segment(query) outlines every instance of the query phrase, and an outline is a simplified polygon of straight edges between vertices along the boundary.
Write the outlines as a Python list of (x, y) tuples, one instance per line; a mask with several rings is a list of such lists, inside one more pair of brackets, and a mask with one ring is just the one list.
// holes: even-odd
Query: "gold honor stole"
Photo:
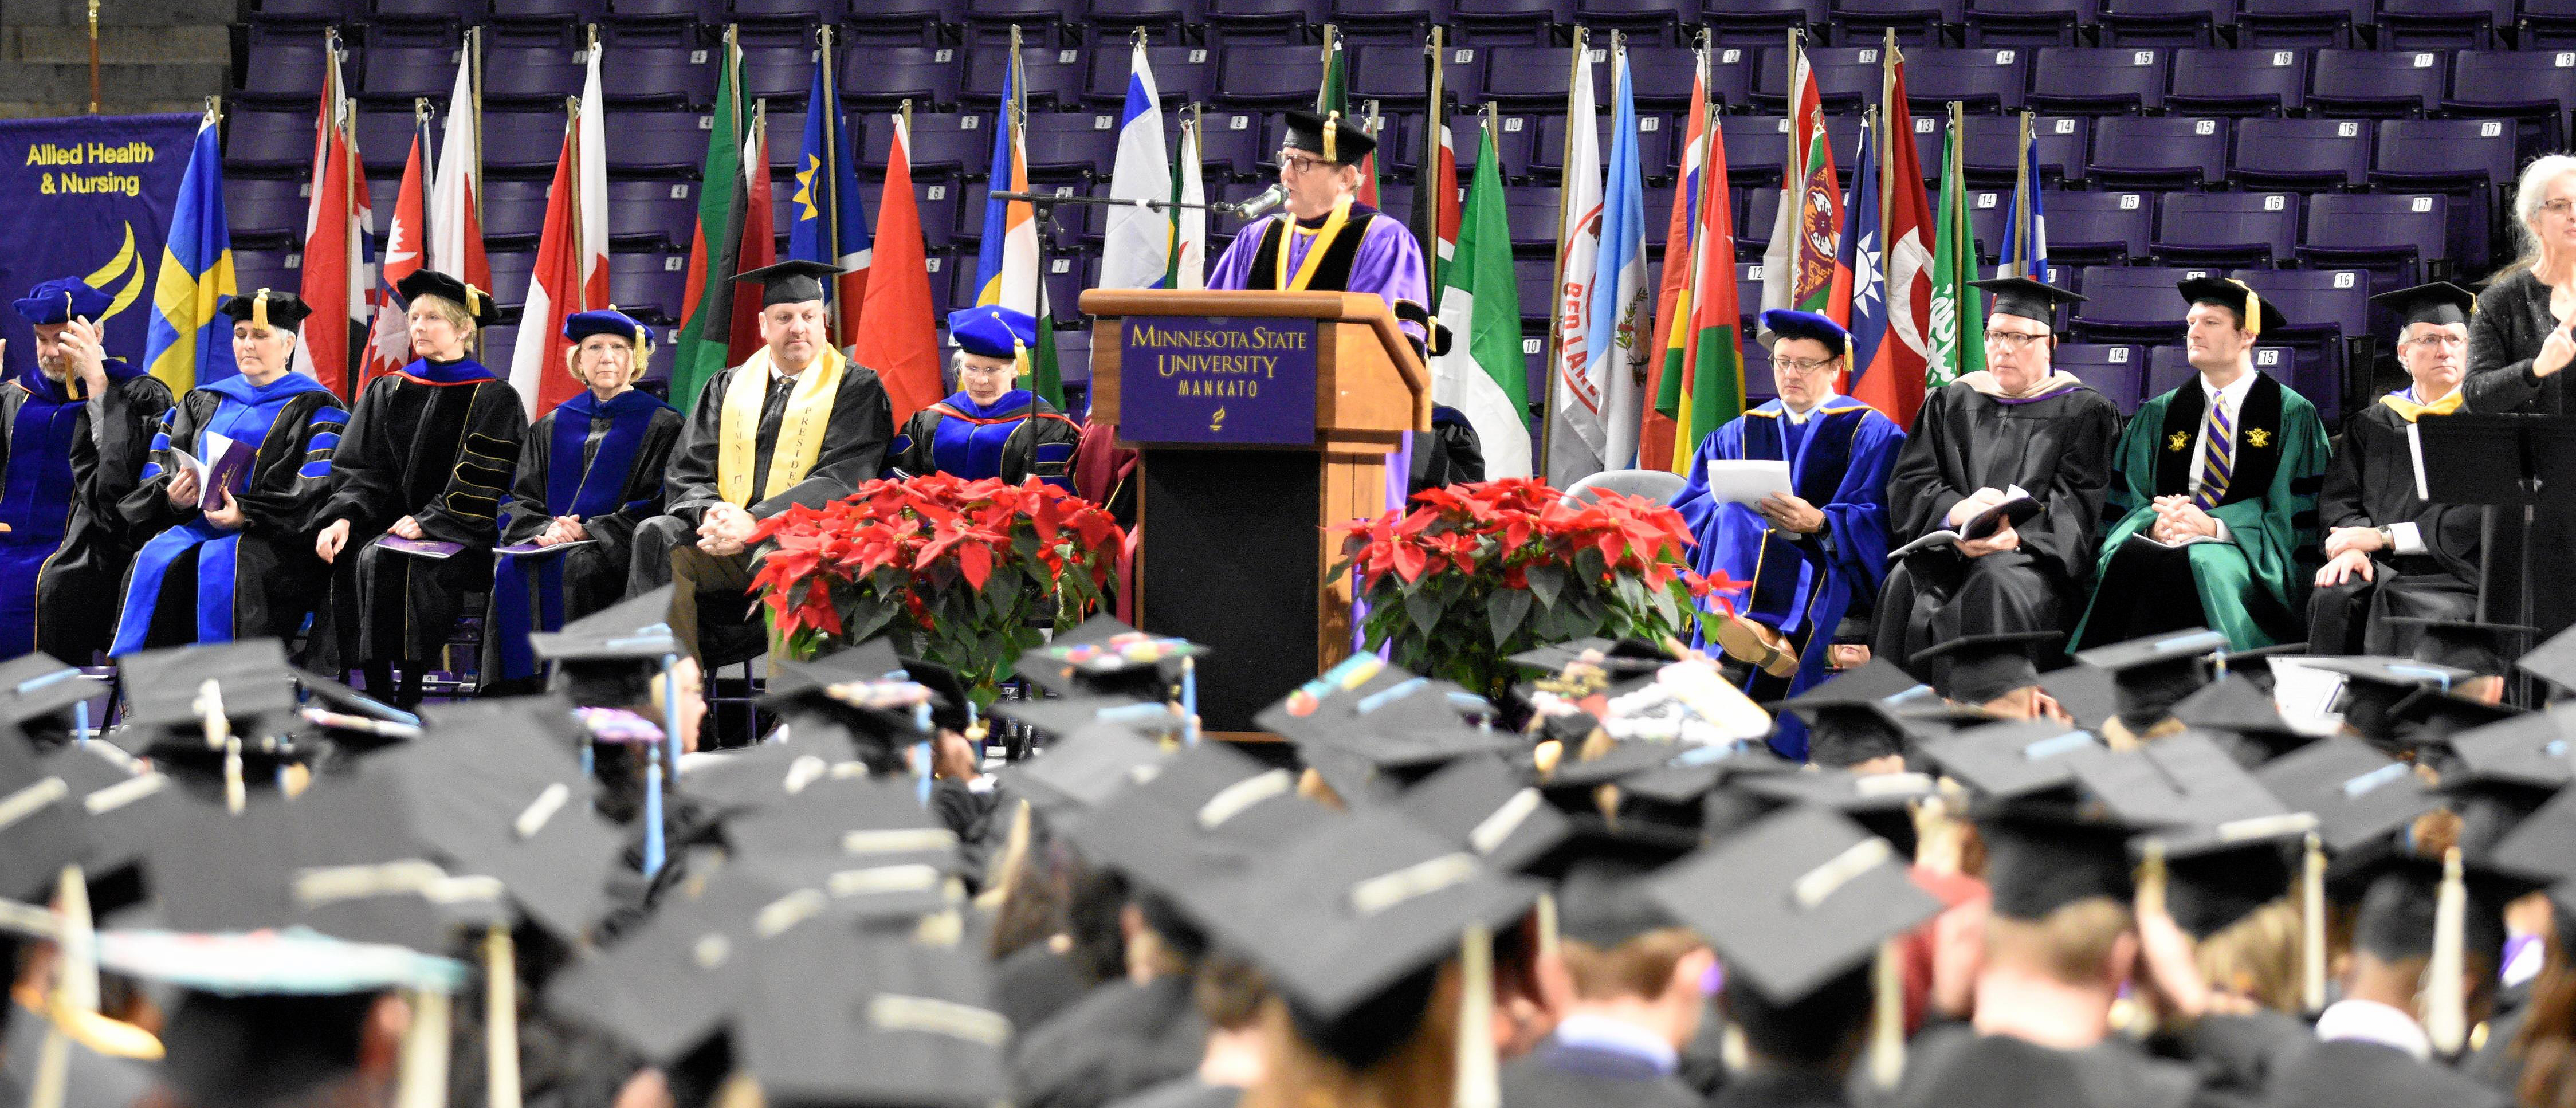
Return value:
[(826, 344), (815, 362), (797, 377), (785, 411), (765, 486), (755, 499), (752, 488), (757, 434), (767, 390), (771, 359), (768, 347), (760, 348), (737, 369), (722, 399), (719, 429), (718, 485), (721, 498), (741, 508), (777, 495), (801, 481), (817, 461), (846, 360), (840, 352)]
[(2393, 392), (2382, 397), (2380, 402), (2398, 414), (2409, 423), (2415, 422), (2420, 415), (2445, 415), (2454, 413), (2463, 405), (2464, 389), (2456, 388), (2443, 398), (2430, 404), (2418, 404), (2405, 395)]
[(1281, 239), (1277, 255), (1275, 288), (1285, 291), (1301, 291), (1306, 289), (1320, 265), (1322, 259), (1348, 222), (1353, 198), (1344, 197), (1338, 200), (1322, 226), (1314, 233), (1314, 241), (1306, 252), (1292, 279), (1288, 261), (1294, 236), (1307, 234), (1296, 225), (1295, 216), (1286, 216), (1289, 234)]

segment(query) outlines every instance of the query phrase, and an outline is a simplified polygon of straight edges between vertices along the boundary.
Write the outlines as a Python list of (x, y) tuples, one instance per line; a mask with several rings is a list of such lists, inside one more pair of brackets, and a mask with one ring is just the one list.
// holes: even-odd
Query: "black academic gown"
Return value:
[(2150, 1057), (2131, 1044), (2114, 1038), (2080, 1050), (2057, 1050), (2002, 1036), (1982, 1035), (1966, 1024), (1951, 1024), (1924, 1030), (1909, 1045), (1905, 1072), (1889, 1103), (1907, 1108), (1947, 1108), (1971, 1104), (2064, 1108), (2215, 1108), (2236, 1103), (2231, 1097), (2205, 1092), (2195, 1071), (2183, 1064)]
[(1194, 1075), (1166, 1082), (1114, 1102), (1112, 1108), (1236, 1108), (1245, 1092), (1241, 1087), (1211, 1084)]
[(140, 483), (152, 441), (173, 401), (166, 385), (119, 359), (108, 359), (104, 366), (109, 385), (97, 398), (80, 395), (77, 380), (56, 384), (35, 371), (0, 386), (0, 522), (10, 529), (0, 535), (0, 656), (14, 657), (37, 649), (79, 665), (109, 646), (116, 621), (119, 587), (135, 552), (153, 532), (130, 525), (117, 506)]
[(1208, 1025), (1194, 1004), (1192, 975), (1168, 973), (1140, 986), (1122, 979), (1102, 983), (1071, 1007), (1024, 1033), (1011, 1058), (1014, 1103), (1022, 1108), (1093, 1108), (1195, 1071), (1204, 1056)]
[(2319, 1042), (2286, 1061), (2272, 1084), (2273, 1104), (2280, 1108), (2511, 1108), (2513, 1098), (2447, 1067), (2418, 1061), (2397, 1048), (2356, 1040)]
[(662, 512), (665, 470), (683, 423), (678, 412), (649, 394), (629, 391), (602, 405), (587, 391), (551, 410), (531, 427), (522, 446), (516, 478), (504, 507), (501, 537), (503, 546), (533, 541), (559, 515), (578, 515), (591, 542), (557, 555), (497, 556), (480, 673), (487, 681), (526, 679), (543, 672), (527, 645), (529, 632), (554, 630), (617, 602), (626, 594), (635, 528)]
[[(2024, 488), (2044, 505), (2041, 514), (2018, 527), (2019, 548), (1970, 560), (1947, 547), (1917, 552), (1890, 570), (1877, 606), (1872, 653), (1913, 670), (1911, 658), (1932, 645), (1970, 635), (2068, 629), (2081, 610), (2094, 571), (2120, 416), (2108, 398), (2078, 383), (2030, 400), (2003, 400), (1956, 381), (1928, 397), (1891, 472), (1886, 496), (1892, 543), (1901, 544), (1946, 527), (1950, 510), (1980, 488)], [(1916, 673), (1938, 685), (1947, 673)]]
[[(488, 589), (498, 513), (529, 425), (521, 399), (512, 386), (469, 358), (443, 364), (422, 360), (370, 382), (353, 408), (346, 434), (334, 458), (335, 492), (316, 517), (323, 526), (342, 519), (352, 523), (348, 541), (334, 563), (330, 635), (315, 635), (316, 641), (337, 653), (316, 662), (325, 669), (435, 658), (462, 615), (467, 594)], [(459, 543), (464, 549), (443, 561), (383, 549), (388, 527), (407, 514), (416, 520), (428, 540)]]
[(1660, 1072), (1650, 1063), (1632, 1055), (1585, 1046), (1567, 1044), (1550, 1039), (1526, 1056), (1507, 1062), (1499, 1076), (1502, 1108), (1692, 1108), (1701, 1102), (1675, 1076)]
[(1072, 460), (1082, 429), (1045, 400), (1023, 389), (1007, 390), (990, 405), (977, 404), (962, 390), (913, 415), (890, 445), (888, 465), (914, 477), (938, 471), (968, 480), (995, 478), (1016, 486), (1032, 476), (1072, 492)]
[(2408, 655), (2417, 633), (2380, 622), (2390, 615), (2453, 620), (2475, 619), (2484, 512), (2479, 507), (2429, 504), (2417, 496), (2408, 432), (2412, 422), (2385, 402), (2374, 404), (2349, 420), (2318, 497), (2321, 530), (2414, 523), (2427, 550), (2422, 554), (2399, 554), (2386, 549), (2373, 556), (2374, 579), (2318, 588), (2308, 603), (2311, 651), (2321, 654)]
[(1080, 1001), (1097, 982), (1065, 952), (1055, 949), (1054, 942), (1032, 942), (999, 959), (993, 967), (995, 1008), (1011, 1020), (1024, 1036)]
[(1814, 1070), (1763, 1070), (1738, 1075), (1730, 1079), (1709, 1101), (1709, 1108), (1842, 1108), (1849, 1103), (1844, 1084)]

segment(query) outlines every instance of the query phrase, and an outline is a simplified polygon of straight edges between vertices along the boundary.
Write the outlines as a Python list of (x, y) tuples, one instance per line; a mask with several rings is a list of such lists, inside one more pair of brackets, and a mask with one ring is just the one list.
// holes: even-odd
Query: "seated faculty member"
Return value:
[(1071, 463), (1082, 429), (1044, 399), (1016, 384), (1029, 344), (1036, 342), (1036, 320), (1027, 314), (999, 305), (983, 305), (950, 313), (949, 329), (960, 350), (953, 360), (959, 391), (910, 417), (890, 448), (889, 467), (916, 476), (938, 471), (969, 480), (996, 478), (1015, 485), (1032, 476), (1072, 492)]

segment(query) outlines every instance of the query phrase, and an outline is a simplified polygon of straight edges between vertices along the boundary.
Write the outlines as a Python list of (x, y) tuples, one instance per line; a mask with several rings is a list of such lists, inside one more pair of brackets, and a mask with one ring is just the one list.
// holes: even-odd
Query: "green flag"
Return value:
[(1987, 367), (1983, 345), (1984, 313), (1980, 292), (1969, 283), (1978, 279), (1977, 259), (1962, 161), (1960, 104), (1951, 104), (1952, 125), (1945, 140), (1932, 265), (1932, 290), (1926, 384), (1927, 391), (1936, 390), (1965, 374)]
[(1463, 209), (1453, 260), (1443, 269), (1440, 320), (1453, 337), (1450, 351), (1433, 360), (1435, 401), (1465, 414), (1484, 452), (1488, 479), (1531, 475), (1526, 363), (1522, 351), (1519, 296), (1513, 261), (1511, 228), (1490, 118), (1481, 131), (1475, 174)]
[(1061, 412), (1065, 404), (1051, 312), (1044, 309), (1043, 296), (1036, 324), (1036, 343), (1028, 350), (1030, 365), (1025, 387)]
[(1351, 116), (1347, 99), (1346, 52), (1335, 25), (1327, 24), (1324, 29), (1324, 71), (1316, 102), (1315, 113), (1320, 116), (1338, 111), (1345, 119)]
[(733, 279), (738, 268), (739, 229), (742, 225), (742, 153), (744, 122), (736, 78), (738, 68), (732, 29), (728, 29), (699, 192), (698, 216), (691, 251), (681, 330), (675, 340), (668, 399), (685, 414), (692, 409), (705, 382), (725, 366), (728, 356)]

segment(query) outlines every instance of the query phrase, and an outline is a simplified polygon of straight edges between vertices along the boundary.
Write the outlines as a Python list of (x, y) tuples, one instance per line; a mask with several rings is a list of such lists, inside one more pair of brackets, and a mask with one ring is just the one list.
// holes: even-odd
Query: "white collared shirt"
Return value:
[(1561, 1044), (1610, 1052), (1634, 1057), (1652, 1064), (1660, 1073), (1671, 1074), (1678, 1069), (1678, 1052), (1670, 1042), (1645, 1028), (1599, 1015), (1577, 1012), (1562, 1019), (1553, 1033)]
[[(2230, 468), (2241, 471), (2243, 434), (2239, 423), (2243, 403), (2253, 387), (2258, 372), (2249, 367), (2233, 382), (2223, 388), (2213, 386), (2205, 375), (2195, 374), (2193, 381), (2204, 390), (2205, 404), (2216, 405), (2225, 415), (2229, 426), (2237, 430), (2237, 445), (2240, 449), (2230, 455), (2238, 463)], [(2205, 416), (2195, 438), (2195, 463), (2186, 493), (2197, 495), (2203, 483), (2203, 476), (2208, 460), (2208, 436), (2207, 420)], [(2216, 541), (2229, 541), (2228, 529), (2223, 522), (2213, 520), (2217, 528)]]
[(1815, 404), (1804, 410), (1795, 409), (1784, 399), (1780, 401), (1781, 410), (1792, 425), (1802, 425), (1810, 418), (1839, 396), (1829, 390), (1818, 398)]
[(2412, 1014), (2381, 1002), (2363, 999), (2345, 999), (2329, 1006), (2320, 1013), (2314, 1030), (2320, 1041), (2364, 1041), (2403, 1051), (2419, 1062), (2430, 1061), (2433, 1048), (2427, 1034)]
[[(2396, 521), (2387, 524), (2393, 538), (2392, 554), (2413, 555), (2426, 553), (2427, 549), (2417, 524), (2411, 521)], [(2430, 405), (2458, 392), (2460, 386), (2455, 386), (2440, 396), (2427, 399), (2421, 397), (2420, 390), (2413, 385), (2406, 391), (2409, 398), (2422, 405)]]

